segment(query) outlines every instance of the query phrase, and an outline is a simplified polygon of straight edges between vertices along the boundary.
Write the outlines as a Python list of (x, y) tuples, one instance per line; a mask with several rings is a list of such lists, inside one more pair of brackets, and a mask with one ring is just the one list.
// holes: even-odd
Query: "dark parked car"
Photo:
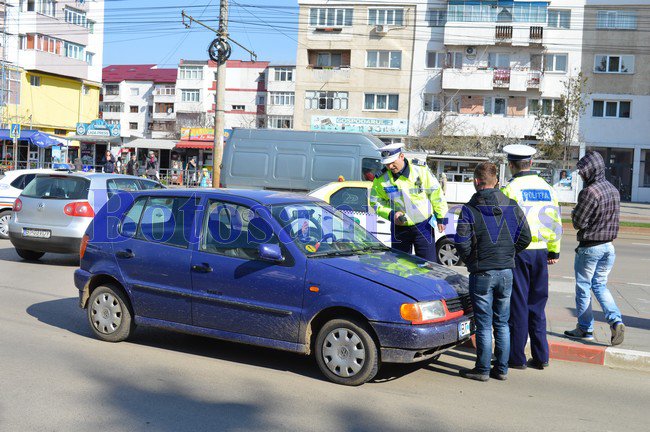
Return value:
[(323, 374), (333, 382), (357, 386), (373, 378), (382, 362), (410, 363), (430, 359), (471, 337), (472, 317), (466, 278), (447, 268), (388, 248), (352, 220), (321, 201), (309, 197), (265, 191), (205, 190), (160, 190), (117, 194), (99, 211), (82, 239), (80, 268), (75, 272), (75, 285), (79, 289), (80, 307), (86, 308), (90, 327), (99, 339), (115, 342), (127, 339), (138, 324), (308, 354), (313, 353)]

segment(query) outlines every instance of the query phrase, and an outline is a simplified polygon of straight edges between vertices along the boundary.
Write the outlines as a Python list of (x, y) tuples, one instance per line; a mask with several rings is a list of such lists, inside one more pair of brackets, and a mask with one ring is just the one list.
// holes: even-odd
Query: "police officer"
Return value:
[[(555, 191), (550, 185), (535, 172), (531, 171), (532, 159), (537, 150), (527, 145), (514, 144), (504, 147), (503, 151), (507, 154), (509, 167), (513, 177), (503, 189), (504, 194), (518, 203), (526, 216), (532, 236), (532, 241), (527, 249), (516, 255), (514, 272), (509, 325), (510, 329), (510, 347), (509, 368), (524, 369), (528, 366), (538, 369), (548, 366), (549, 352), (546, 336), (546, 324), (545, 307), (548, 297), (548, 265), (558, 263), (562, 230), (560, 210)], [(530, 335), (532, 359), (527, 362), (524, 352), (528, 337)]]
[(398, 143), (379, 148), (382, 158), (381, 162), (385, 165), (385, 170), (374, 179), (370, 197), (370, 202), (379, 216), (391, 221), (391, 239), (393, 248), (410, 254), (414, 247), (416, 255), (430, 261), (437, 262), (435, 244), (434, 225), (440, 232), (444, 231), (448, 209), (444, 194), (438, 182), (424, 162), (415, 159), (408, 161), (402, 152), (403, 145)]

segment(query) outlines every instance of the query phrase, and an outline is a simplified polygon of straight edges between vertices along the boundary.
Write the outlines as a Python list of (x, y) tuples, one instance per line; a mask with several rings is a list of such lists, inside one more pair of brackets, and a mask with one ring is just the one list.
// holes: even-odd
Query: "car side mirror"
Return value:
[(258, 250), (260, 259), (265, 261), (276, 262), (283, 262), (284, 260), (280, 246), (276, 244), (260, 244)]

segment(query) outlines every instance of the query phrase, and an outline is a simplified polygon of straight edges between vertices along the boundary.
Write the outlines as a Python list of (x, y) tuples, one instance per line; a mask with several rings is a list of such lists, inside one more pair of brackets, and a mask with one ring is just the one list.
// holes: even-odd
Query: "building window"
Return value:
[(275, 68), (275, 81), (293, 81), (293, 69), (291, 68)]
[(426, 64), (426, 68), (444, 68), (446, 61), (446, 52), (427, 51)]
[(346, 26), (352, 26), (353, 18), (353, 9), (333, 8), (310, 8), (310, 16), (309, 25), (313, 27), (318, 27), (335, 26), (339, 27)]
[(257, 104), (258, 106), (265, 105), (265, 96), (261, 95), (259, 96), (257, 96)]
[(104, 94), (107, 95), (119, 95), (119, 85), (105, 85), (104, 90)]
[(270, 104), (273, 105), (290, 106), (294, 106), (295, 102), (295, 96), (294, 92), (270, 92)]
[(22, 1), (20, 5), (20, 10), (23, 12), (35, 12), (53, 17), (55, 17), (56, 9), (56, 0), (28, 0), (26, 1)]
[(30, 44), (33, 43), (33, 49), (39, 51), (47, 52), (55, 54), (61, 54), (61, 41), (57, 39), (51, 37), (45, 36), (39, 34), (27, 35), (27, 45), (26, 49), (30, 49)]
[(536, 23), (545, 23), (547, 20), (547, 10), (548, 2), (518, 1), (517, 2), (507, 1), (485, 0), (473, 1), (453, 0), (448, 2), (447, 22), (513, 22)]
[(86, 13), (82, 11), (70, 8), (66, 6), (64, 10), (65, 21), (69, 23), (91, 29), (90, 28), (89, 22), (86, 17)]
[(130, 122), (129, 125), (129, 129), (132, 130), (137, 130), (138, 128), (138, 123), (136, 122)]
[(181, 90), (181, 101), (184, 102), (200, 102), (200, 90)]
[(427, 112), (440, 112), (442, 107), (440, 94), (424, 94), (423, 106), (423, 110)]
[(614, 29), (633, 30), (637, 28), (637, 11), (632, 11), (602, 10), (597, 12), (597, 20), (596, 29)]
[(87, 52), (86, 55), (86, 64), (87, 62), (89, 66), (92, 66), (93, 64), (93, 59), (95, 54), (93, 53)]
[(307, 91), (305, 94), (305, 109), (316, 110), (348, 110), (348, 92), (326, 91)]
[(131, 96), (139, 96), (139, 88), (130, 88), (130, 92)]
[(558, 72), (567, 73), (567, 62), (568, 54), (547, 54), (544, 58), (544, 71), (551, 72)]
[(594, 72), (599, 73), (611, 73), (630, 74), (634, 72), (634, 63), (635, 57), (632, 55), (623, 55), (619, 56), (607, 55), (596, 55), (595, 57)]
[(400, 69), (401, 67), (401, 51), (367, 51), (367, 60), (366, 67), (371, 68)]
[(641, 150), (640, 168), (639, 185), (641, 187), (650, 187), (650, 150)]
[(137, 106), (130, 106), (130, 113), (138, 113), (139, 111), (139, 107)]
[(199, 80), (203, 79), (203, 66), (180, 66), (179, 71), (179, 79), (192, 80)]
[(404, 19), (404, 13), (403, 9), (368, 9), (368, 24), (372, 26), (377, 25), (387, 25), (402, 26)]
[(496, 69), (510, 69), (510, 55), (503, 53), (488, 53), (488, 67)]
[(613, 101), (593, 100), (593, 117), (618, 118), (630, 118), (631, 102), (627, 101)]
[(120, 120), (116, 119), (109, 119), (107, 120), (103, 120), (109, 125), (118, 125), (120, 124)]
[(571, 10), (548, 10), (548, 27), (553, 28), (569, 29), (570, 27)]
[(458, 69), (462, 69), (462, 64), (463, 54), (460, 52), (446, 52), (445, 68)]
[(342, 59), (342, 53), (319, 52), (317, 56), (317, 67), (340, 67)]
[(497, 97), (484, 97), (483, 102), (483, 110), (485, 114), (503, 115), (505, 116), (507, 112), (507, 101), (505, 98)]
[(172, 114), (174, 111), (174, 104), (172, 103), (156, 103), (155, 106), (155, 113)]
[(560, 108), (561, 101), (558, 99), (554, 99), (547, 98), (543, 99), (528, 99), (528, 116), (536, 116), (540, 115), (545, 116), (550, 116)]
[(25, 35), (19, 35), (19, 49), (22, 50), (27, 50), (27, 36)]
[(232, 110), (235, 111), (245, 111), (245, 105), (232, 105)]
[(447, 11), (444, 9), (430, 9), (428, 12), (428, 27), (441, 27), (446, 24), (447, 16)]
[(109, 103), (103, 102), (105, 103), (100, 104), (100, 110), (103, 112), (119, 113), (123, 112), (123, 104), (121, 103)]
[(157, 86), (156, 89), (156, 95), (160, 95), (160, 96), (164, 95), (171, 96), (175, 95), (175, 87), (172, 85), (164, 85), (162, 86)]
[(365, 94), (364, 103), (364, 110), (385, 111), (397, 111), (399, 103), (399, 94)]
[(40, 76), (30, 75), (30, 85), (36, 87), (42, 86), (41, 85), (41, 78)]
[(85, 47), (80, 45), (75, 44), (68, 42), (64, 42), (65, 55), (66, 57), (83, 61), (85, 60)]
[(293, 129), (293, 118), (290, 116), (269, 116), (268, 123), (268, 127), (272, 129)]

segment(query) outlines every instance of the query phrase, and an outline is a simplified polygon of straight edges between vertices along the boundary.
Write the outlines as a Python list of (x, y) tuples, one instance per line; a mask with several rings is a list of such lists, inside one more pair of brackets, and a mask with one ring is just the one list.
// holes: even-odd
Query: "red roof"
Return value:
[(173, 69), (169, 68), (165, 69), (157, 68), (155, 64), (147, 64), (145, 65), (110, 65), (103, 68), (103, 82), (108, 83), (118, 83), (124, 81), (152, 81), (155, 83), (175, 83), (177, 76), (177, 69)]

